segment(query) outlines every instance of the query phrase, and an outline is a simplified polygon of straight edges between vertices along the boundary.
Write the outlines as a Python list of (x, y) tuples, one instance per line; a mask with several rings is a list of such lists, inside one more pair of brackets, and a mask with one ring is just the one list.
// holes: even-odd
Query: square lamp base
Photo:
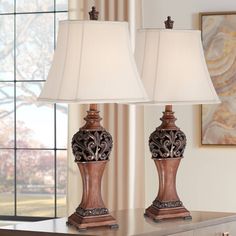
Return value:
[(83, 217), (79, 215), (79, 214), (75, 212), (68, 218), (67, 225), (71, 225), (75, 226), (78, 230), (85, 230), (88, 228), (92, 227), (96, 227), (107, 226), (113, 229), (114, 228), (118, 228), (118, 224), (117, 224), (115, 219), (109, 214), (96, 216), (91, 216)]
[(159, 209), (152, 205), (146, 209), (144, 215), (145, 216), (150, 218), (154, 220), (153, 221), (157, 222), (168, 219), (181, 218), (185, 220), (191, 220), (192, 218), (189, 211), (184, 207), (169, 208), (163, 209)]

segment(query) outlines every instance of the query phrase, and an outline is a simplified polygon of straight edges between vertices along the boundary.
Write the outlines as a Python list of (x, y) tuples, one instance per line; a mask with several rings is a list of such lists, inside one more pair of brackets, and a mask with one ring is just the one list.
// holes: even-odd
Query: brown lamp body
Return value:
[(109, 226), (113, 227), (116, 226), (116, 222), (114, 218), (110, 215), (108, 210), (105, 206), (101, 194), (101, 181), (102, 177), (107, 161), (101, 161), (99, 162), (77, 163), (81, 173), (83, 184), (83, 193), (82, 200), (80, 204), (75, 213), (71, 215), (68, 219), (69, 224), (73, 225), (80, 229), (85, 229), (89, 227), (104, 226)]
[(158, 221), (166, 219), (177, 218), (191, 219), (190, 213), (183, 205), (178, 196), (176, 189), (176, 176), (178, 168), (180, 162), (183, 157), (183, 153), (186, 145), (186, 138), (183, 132), (175, 125), (175, 121), (174, 112), (172, 112), (172, 106), (166, 106), (165, 112), (163, 112), (162, 123), (151, 135), (149, 141), (150, 150), (158, 172), (159, 180), (159, 189), (158, 194), (152, 205), (145, 210), (145, 216), (152, 218), (154, 221)]
[(68, 218), (68, 224), (74, 226), (79, 229), (85, 229), (89, 227), (108, 226), (112, 228), (117, 228), (118, 226), (114, 218), (111, 216), (102, 199), (101, 192), (101, 182), (103, 173), (106, 165), (109, 159), (109, 155), (112, 148), (112, 137), (100, 124), (101, 119), (97, 110), (97, 105), (91, 104), (86, 119), (85, 117), (86, 123), (73, 137), (72, 142), (72, 149), (75, 157), (75, 161), (79, 167), (82, 178), (83, 186), (83, 193), (81, 202), (74, 213)]

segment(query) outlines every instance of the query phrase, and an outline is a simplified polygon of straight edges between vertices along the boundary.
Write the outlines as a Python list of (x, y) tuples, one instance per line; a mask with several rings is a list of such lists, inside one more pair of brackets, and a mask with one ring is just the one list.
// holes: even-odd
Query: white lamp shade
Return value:
[(205, 60), (201, 40), (201, 32), (197, 30), (168, 30), (149, 29), (137, 31), (137, 35), (135, 54), (136, 62), (143, 82), (150, 99), (151, 99), (152, 103), (168, 105), (177, 104), (196, 104), (219, 103), (219, 99), (216, 93), (209, 74)]
[(57, 45), (53, 61), (47, 80), (39, 97), (39, 101), (56, 102), (61, 102), (92, 103), (135, 102), (147, 100), (147, 96), (137, 70), (131, 47), (127, 22), (95, 21), (61, 21), (59, 25), (59, 29)]

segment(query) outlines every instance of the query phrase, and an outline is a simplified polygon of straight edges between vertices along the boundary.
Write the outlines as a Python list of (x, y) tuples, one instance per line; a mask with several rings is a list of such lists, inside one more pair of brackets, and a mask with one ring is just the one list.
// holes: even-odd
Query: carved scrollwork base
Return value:
[(80, 207), (79, 206), (76, 210), (76, 213), (83, 217), (92, 216), (104, 215), (109, 214), (109, 210), (106, 208), (98, 208), (88, 209), (84, 209)]
[(160, 201), (156, 199), (155, 201), (154, 199), (153, 206), (159, 209), (171, 208), (182, 207), (183, 207), (183, 203), (179, 200), (175, 201)]
[(73, 136), (72, 141), (72, 147), (73, 153), (75, 157), (75, 162), (79, 162), (98, 161), (109, 160), (109, 156), (112, 149), (113, 143), (111, 135), (105, 129), (99, 130), (87, 130), (81, 129)]
[(152, 154), (152, 158), (154, 159), (171, 158), (178, 158), (183, 156), (184, 151), (186, 144), (186, 137), (184, 133), (180, 130), (169, 130), (161, 129), (157, 128), (150, 136), (149, 141), (149, 147)]

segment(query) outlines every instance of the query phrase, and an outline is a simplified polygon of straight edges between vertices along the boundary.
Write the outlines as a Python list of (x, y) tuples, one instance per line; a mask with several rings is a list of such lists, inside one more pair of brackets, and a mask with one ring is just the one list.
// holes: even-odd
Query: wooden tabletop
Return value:
[(23, 223), (16, 225), (1, 227), (0, 230), (0, 236), (53, 236), (58, 235), (60, 236), (77, 234), (78, 235), (87, 235), (96, 236), (100, 235), (105, 236), (123, 236), (140, 235), (138, 236), (146, 235), (153, 236), (155, 235), (162, 236), (182, 232), (212, 225), (234, 221), (236, 221), (236, 214), (230, 213), (204, 212), (191, 212), (193, 219), (185, 221), (180, 219), (176, 220), (167, 221), (159, 223), (156, 223), (149, 219), (143, 216), (144, 209), (135, 209), (131, 210), (124, 210), (111, 213), (116, 218), (119, 225), (119, 229), (115, 229), (103, 228), (104, 227), (90, 229), (86, 231), (79, 231), (72, 227), (66, 225), (66, 218), (55, 219), (42, 221), (38, 222)]

